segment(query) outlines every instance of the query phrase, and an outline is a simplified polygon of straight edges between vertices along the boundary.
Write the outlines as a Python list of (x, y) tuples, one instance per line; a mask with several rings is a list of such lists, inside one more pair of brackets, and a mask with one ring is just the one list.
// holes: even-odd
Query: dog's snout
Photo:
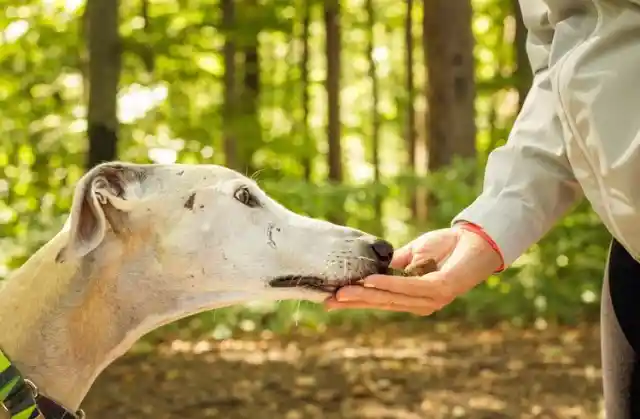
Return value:
[(378, 239), (370, 245), (373, 253), (376, 257), (377, 261), (386, 266), (390, 264), (393, 256), (394, 250), (393, 246), (388, 242), (384, 240)]

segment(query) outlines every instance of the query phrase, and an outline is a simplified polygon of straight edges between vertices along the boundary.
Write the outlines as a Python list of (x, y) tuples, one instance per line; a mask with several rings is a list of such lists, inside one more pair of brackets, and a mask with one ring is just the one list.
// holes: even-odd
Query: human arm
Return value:
[(486, 168), (482, 194), (469, 206), (454, 218), (452, 224), (467, 221), (479, 226), (496, 242), (503, 256), (505, 265), (509, 265), (552, 228), (557, 221), (581, 196), (580, 188), (574, 177), (567, 158), (562, 129), (558, 114), (558, 99), (552, 88), (553, 68), (549, 66), (554, 30), (540, 0), (523, 0), (523, 14), (528, 30), (527, 51), (534, 74), (534, 80), (520, 113), (512, 129), (507, 143), (491, 152)]
[[(581, 191), (568, 162), (562, 129), (558, 114), (558, 99), (552, 88), (553, 67), (550, 58), (555, 29), (549, 22), (545, 4), (539, 0), (523, 0), (525, 21), (529, 30), (527, 49), (534, 75), (533, 83), (506, 145), (498, 148), (491, 153), (486, 167), (483, 192), (473, 203), (454, 218), (452, 228), (427, 233), (401, 249), (394, 256), (394, 267), (403, 268), (416, 260), (432, 257), (438, 261), (441, 270), (420, 277), (410, 278), (376, 275), (366, 278), (363, 287), (345, 287), (326, 303), (328, 308), (374, 308), (426, 315), (438, 310), (486, 279), (497, 270), (509, 265), (550, 230), (553, 225), (581, 196)], [(461, 227), (464, 221), (479, 227), (482, 234)]]

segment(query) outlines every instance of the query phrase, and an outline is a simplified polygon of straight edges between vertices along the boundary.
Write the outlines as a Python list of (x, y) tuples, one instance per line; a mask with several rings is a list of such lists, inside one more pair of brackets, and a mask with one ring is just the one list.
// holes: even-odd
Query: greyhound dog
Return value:
[(70, 214), (64, 227), (7, 280), (0, 295), (0, 418), (77, 418), (85, 416), (78, 408), (95, 379), (109, 364), (122, 355), (143, 335), (162, 325), (199, 312), (254, 300), (300, 299), (321, 302), (340, 286), (371, 274), (385, 271), (394, 252), (389, 243), (357, 230), (295, 214), (270, 198), (250, 179), (228, 168), (212, 165), (141, 165), (113, 162), (97, 166), (84, 175), (76, 187)]

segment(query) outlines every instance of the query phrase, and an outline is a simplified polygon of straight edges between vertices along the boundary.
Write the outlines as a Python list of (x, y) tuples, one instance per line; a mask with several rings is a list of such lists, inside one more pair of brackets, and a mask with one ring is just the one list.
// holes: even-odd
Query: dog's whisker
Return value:
[(250, 177), (250, 179), (256, 181), (257, 183), (258, 178), (257, 176), (263, 171), (265, 170), (264, 167), (263, 169), (259, 169), (254, 172)]

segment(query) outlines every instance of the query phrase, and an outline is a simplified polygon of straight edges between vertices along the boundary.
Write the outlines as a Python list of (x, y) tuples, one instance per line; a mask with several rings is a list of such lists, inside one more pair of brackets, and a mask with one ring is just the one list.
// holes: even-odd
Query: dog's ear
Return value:
[(109, 228), (118, 233), (126, 228), (127, 215), (139, 196), (140, 186), (146, 174), (143, 166), (114, 163), (102, 164), (94, 168), (82, 177), (75, 189), (71, 210), (68, 222), (68, 242), (58, 255), (57, 260), (61, 262), (67, 259), (82, 257), (96, 248), (103, 240)]

